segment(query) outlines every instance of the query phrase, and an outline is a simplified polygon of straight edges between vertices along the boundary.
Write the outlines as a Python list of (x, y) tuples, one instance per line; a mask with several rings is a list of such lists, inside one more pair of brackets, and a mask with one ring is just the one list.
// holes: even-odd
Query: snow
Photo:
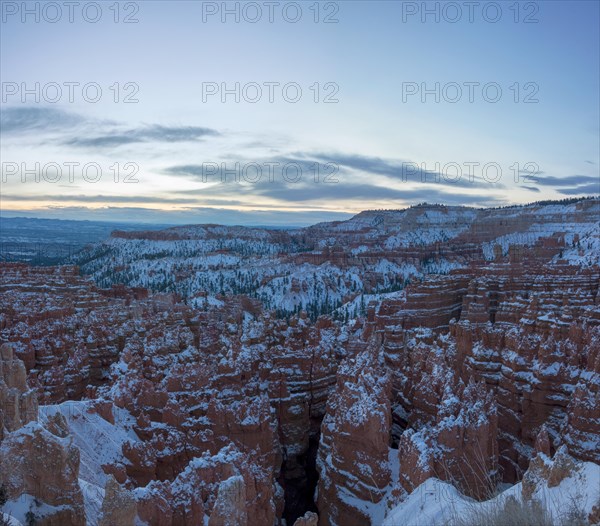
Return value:
[(103, 464), (127, 462), (122, 453), (123, 444), (127, 442), (136, 442), (140, 440), (133, 430), (134, 419), (126, 410), (113, 406), (114, 425), (104, 419), (96, 413), (88, 412), (91, 401), (68, 401), (57, 405), (39, 406), (39, 420), (42, 425), (46, 424), (50, 416), (60, 412), (65, 418), (74, 444), (80, 451), (80, 461), (79, 482), (84, 498), (84, 505), (88, 524), (93, 526), (97, 523), (107, 477), (102, 468)]
[(600, 265), (600, 222), (592, 224), (586, 223), (578, 229), (579, 239), (577, 244), (573, 243), (573, 246), (563, 251), (562, 257), (559, 255), (554, 258), (554, 262), (560, 259), (566, 260), (569, 264), (583, 266), (587, 266)]
[(60, 413), (65, 417), (75, 446), (79, 448), (81, 453), (80, 478), (87, 482), (103, 488), (107, 478), (101, 467), (104, 463), (125, 462), (122, 453), (122, 445), (127, 442), (135, 442), (139, 440), (132, 428), (135, 420), (126, 410), (113, 406), (114, 425), (104, 419), (96, 413), (88, 413), (91, 402), (87, 401), (68, 401), (58, 405), (39, 406), (39, 418), (42, 425), (46, 423), (49, 416)]
[(62, 509), (69, 509), (64, 506), (55, 507), (42, 502), (35, 498), (34, 496), (24, 493), (17, 498), (19, 499), (7, 501), (3, 508), (4, 513), (11, 517), (13, 526), (21, 526), (29, 523), (28, 522), (26, 517), (27, 513), (31, 511), (38, 519), (42, 517), (56, 513)]
[(8, 514), (0, 512), (0, 516), (7, 524), (7, 526), (23, 526), (23, 523), (22, 523), (15, 518), (8, 515)]
[(80, 478), (79, 483), (84, 499), (84, 506), (86, 517), (86, 522), (88, 526), (97, 526), (99, 518), (101, 514), (102, 502), (104, 498), (104, 488), (91, 484)]
[(393, 508), (387, 515), (381, 526), (422, 526), (426, 524), (431, 526), (444, 525), (458, 512), (459, 514), (468, 507), (471, 501), (462, 496), (452, 485), (434, 478), (430, 478), (414, 490), (405, 501)]
[[(452, 525), (459, 519), (465, 520), (469, 515), (483, 509), (499, 506), (501, 509), (509, 496), (521, 499), (522, 483), (518, 483), (492, 499), (480, 503), (464, 496), (452, 485), (434, 478), (430, 478), (418, 487), (401, 503), (395, 506), (387, 515), (381, 526), (422, 526), (426, 524), (432, 526)], [(600, 499), (600, 466), (586, 461), (572, 476), (565, 479), (558, 486), (550, 488), (544, 484), (539, 484), (533, 496), (547, 508), (556, 523), (569, 509), (574, 501), (588, 515)]]
[(499, 245), (502, 249), (502, 255), (507, 256), (510, 245), (534, 246), (540, 239), (552, 237), (557, 234), (562, 234), (566, 248), (552, 260), (556, 263), (559, 259), (565, 259), (572, 264), (582, 265), (586, 266), (599, 263), (600, 257), (600, 222), (570, 222), (556, 223), (540, 221), (533, 224), (526, 230), (504, 235), (482, 244), (485, 260), (494, 260), (494, 246)]
[(411, 246), (425, 246), (448, 241), (467, 231), (470, 227), (472, 222), (476, 216), (476, 212), (473, 210), (466, 209), (450, 214), (443, 214), (436, 210), (427, 212), (417, 218), (417, 222), (422, 225), (412, 230), (400, 232), (387, 238), (384, 244), (385, 249), (390, 249), (403, 248)]
[[(483, 234), (485, 242), (481, 246), (485, 259), (494, 260), (494, 246), (499, 245), (505, 255), (512, 244), (530, 246), (542, 239), (557, 236), (564, 241), (563, 253), (552, 260), (584, 266), (600, 263), (600, 229), (598, 221), (590, 221), (600, 206), (591, 200), (584, 212), (579, 212), (574, 204), (536, 205), (506, 209), (475, 210), (471, 208), (428, 205), (401, 210), (365, 211), (347, 221), (319, 224), (305, 229), (282, 231), (210, 225), (180, 227), (160, 231), (158, 240), (140, 233), (125, 237), (114, 236), (85, 250), (73, 260), (103, 288), (118, 283), (147, 288), (156, 292), (175, 292), (199, 310), (222, 305), (215, 295), (245, 294), (259, 299), (267, 308), (290, 314), (301, 309), (313, 314), (334, 312), (346, 318), (346, 312), (339, 310), (343, 303), (362, 292), (382, 293), (403, 288), (407, 281), (429, 274), (447, 274), (455, 269), (464, 267), (468, 259), (457, 255), (448, 260), (441, 257), (421, 258), (420, 262), (398, 259), (406, 248), (429, 247), (437, 253), (435, 245), (440, 244), (452, 251), (454, 242), (459, 247), (468, 242), (469, 236)], [(333, 254), (342, 253), (347, 262), (339, 264), (326, 256), (325, 247), (333, 247)], [(490, 240), (485, 234), (504, 222), (506, 226), (498, 232), (511, 232)], [(370, 290), (365, 290), (364, 277), (375, 278)]]

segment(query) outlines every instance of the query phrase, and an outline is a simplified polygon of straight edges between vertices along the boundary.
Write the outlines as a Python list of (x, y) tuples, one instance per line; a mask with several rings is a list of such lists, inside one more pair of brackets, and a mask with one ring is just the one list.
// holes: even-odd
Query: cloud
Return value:
[(296, 186), (288, 185), (267, 184), (257, 188), (257, 192), (264, 197), (269, 197), (288, 202), (340, 201), (342, 200), (363, 202), (369, 200), (382, 200), (399, 201), (399, 206), (404, 206), (405, 202), (416, 203), (424, 201), (448, 204), (488, 204), (497, 203), (499, 199), (491, 196), (478, 194), (454, 193), (447, 192), (442, 189), (429, 188), (411, 188), (403, 189), (384, 186), (364, 184), (337, 184), (316, 183)]
[(435, 171), (421, 168), (418, 163), (405, 160), (397, 160), (353, 154), (333, 153), (314, 153), (298, 152), (287, 158), (280, 158), (288, 162), (297, 162), (301, 160), (308, 163), (318, 162), (322, 164), (331, 163), (339, 166), (340, 170), (347, 169), (370, 174), (381, 175), (399, 181), (406, 179), (410, 181), (425, 184), (445, 185), (450, 187), (475, 188), (504, 187), (497, 183), (489, 183), (476, 177), (471, 181), (468, 176), (469, 168), (460, 162), (453, 163), (460, 165), (461, 175), (456, 181), (457, 173), (456, 168), (447, 163), (447, 173), (443, 174)]
[(600, 194), (600, 182), (592, 184), (584, 185), (572, 188), (566, 188), (557, 190), (560, 194), (565, 195), (587, 195)]
[[(185, 177), (195, 181), (208, 183), (221, 182), (229, 182), (237, 178), (254, 185), (261, 185), (269, 182), (273, 183), (299, 180), (300, 181), (315, 181), (316, 162), (308, 160), (285, 157), (262, 159), (244, 159), (229, 161), (214, 161), (197, 164), (176, 165), (165, 168), (162, 173), (175, 176)], [(339, 179), (339, 174), (334, 174), (332, 169), (326, 169), (322, 164), (319, 168), (319, 181), (330, 175), (329, 182)]]
[(86, 138), (82, 137), (75, 138), (64, 141), (65, 145), (81, 147), (101, 148), (108, 147), (115, 147), (127, 144), (141, 142), (140, 140), (132, 136), (116, 134), (114, 135), (109, 135)]
[(221, 134), (213, 129), (204, 127), (188, 126), (173, 127), (171, 126), (154, 125), (138, 131), (138, 135), (145, 139), (168, 142), (174, 142), (196, 140), (208, 136), (218, 136)]
[(114, 203), (136, 203), (159, 204), (198, 204), (198, 200), (191, 198), (169, 198), (149, 196), (123, 196), (101, 195), (86, 195), (82, 194), (76, 195), (61, 194), (51, 195), (26, 195), (11, 194), (2, 196), (5, 201), (58, 202), (74, 202), (103, 203), (107, 205)]
[[(259, 208), (262, 210), (281, 210), (282, 206), (279, 204), (274, 204), (262, 203), (259, 205), (245, 201), (231, 199), (211, 198), (202, 198), (201, 200), (203, 206), (208, 206), (217, 208), (226, 206), (229, 207), (235, 206), (246, 210)], [(292, 204), (288, 203), (284, 206), (286, 210), (306, 210), (307, 207), (301, 203), (299, 204)], [(326, 205), (324, 206), (311, 204), (310, 209), (314, 211), (320, 211), (329, 212), (330, 208)], [(200, 194), (201, 192), (190, 191), (185, 193)]]
[(195, 180), (202, 181), (203, 173), (205, 172), (205, 168), (201, 165), (189, 164), (191, 165), (177, 165), (166, 168), (163, 172), (169, 175), (188, 177)]
[[(262, 167), (262, 175), (256, 182), (248, 181), (258, 176), (254, 168), (248, 169), (248, 180), (234, 181), (234, 175), (240, 176), (244, 162), (213, 163), (212, 167), (198, 164), (176, 165), (168, 167), (163, 172), (167, 174), (184, 177), (200, 182), (214, 183), (204, 188), (185, 192), (197, 195), (235, 199), (239, 201), (240, 196), (250, 197), (254, 196), (272, 199), (284, 204), (315, 203), (345, 201), (356, 201), (360, 202), (381, 200), (398, 201), (398, 206), (403, 206), (408, 202), (416, 203), (424, 201), (451, 204), (485, 204), (496, 205), (502, 200), (482, 193), (475, 194), (449, 192), (444, 184), (431, 182), (415, 188), (415, 183), (406, 188), (399, 187), (404, 183), (400, 180), (387, 185), (382, 180), (372, 184), (350, 175), (347, 169), (340, 168), (340, 172), (333, 175), (337, 182), (326, 182), (325, 175), (332, 173), (323, 169), (324, 163), (320, 163), (321, 171), (319, 179), (315, 181), (315, 161), (311, 159), (280, 156), (267, 161), (280, 163), (274, 170), (274, 179), (269, 181), (269, 171), (263, 162), (257, 161)], [(287, 181), (281, 168), (289, 163), (295, 163), (301, 170), (290, 169), (287, 173)], [(234, 173), (225, 173), (227, 169)]]
[[(505, 187), (498, 183), (489, 183), (479, 178), (469, 180), (467, 166), (461, 166), (463, 172), (461, 177), (455, 181), (456, 174), (454, 168), (449, 168), (446, 176), (436, 172), (424, 170), (407, 161), (392, 161), (379, 158), (356, 155), (310, 153), (306, 152), (298, 152), (285, 156), (278, 156), (265, 159), (244, 159), (223, 161), (201, 164), (190, 164), (170, 166), (163, 171), (169, 175), (180, 176), (203, 182), (217, 182), (233, 177), (224, 173), (224, 170), (240, 170), (250, 163), (256, 163), (262, 167), (262, 179), (266, 180), (269, 172), (266, 163), (278, 163), (274, 169), (276, 174), (281, 178), (283, 166), (289, 166), (288, 176), (294, 178), (295, 170), (291, 165), (299, 167), (304, 179), (314, 180), (317, 169), (320, 182), (327, 178), (331, 181), (335, 180), (354, 181), (356, 186), (369, 184), (364, 182), (364, 175), (382, 176), (393, 181), (378, 180), (379, 185), (390, 183), (404, 183), (403, 174), (404, 170), (406, 181), (431, 186), (454, 188), (477, 188), (481, 189), (500, 188)], [(254, 168), (248, 167), (248, 177), (253, 178), (257, 175)]]
[(571, 175), (562, 177), (550, 176), (541, 177), (537, 176), (530, 177), (529, 181), (540, 186), (553, 188), (559, 193), (563, 195), (587, 195), (600, 193), (600, 177), (596, 176), (580, 175)]
[(543, 186), (558, 187), (562, 187), (582, 185), (592, 183), (599, 183), (600, 178), (596, 176), (576, 175), (572, 175), (570, 176), (557, 177), (553, 176), (547, 176), (543, 177), (535, 176), (530, 177), (531, 181)]
[(291, 156), (295, 158), (286, 158), (285, 161), (289, 162), (300, 159), (313, 159), (312, 162), (317, 161), (323, 163), (334, 163), (349, 168), (366, 172), (393, 177), (401, 178), (402, 172), (402, 162), (398, 161), (385, 160), (378, 157), (371, 157), (353, 154), (329, 154), (317, 153), (313, 154), (305, 152), (297, 152)]
[(536, 187), (524, 186), (520, 187), (522, 188), (533, 192), (539, 193), (540, 191), (540, 189)]
[(193, 141), (200, 140), (206, 137), (221, 135), (215, 130), (210, 128), (191, 126), (173, 126), (151, 125), (145, 127), (137, 128), (121, 131), (116, 130), (92, 137), (78, 137), (67, 140), (64, 144), (80, 147), (96, 148), (115, 147), (128, 144), (147, 142), (169, 142), (167, 143)]
[(79, 115), (63, 111), (55, 108), (41, 107), (8, 107), (1, 110), (0, 115), (0, 130), (4, 133), (20, 133), (30, 131), (36, 132), (70, 127), (81, 124), (85, 120)]
[[(23, 106), (25, 107), (9, 107), (2, 110), (0, 117), (0, 128), (3, 134), (16, 134), (28, 132), (61, 131), (64, 137), (61, 142), (65, 145), (86, 148), (112, 148), (133, 143), (156, 142), (174, 143), (179, 142), (194, 141), (221, 135), (218, 131), (211, 128), (195, 126), (167, 126), (159, 124), (151, 124), (127, 129), (111, 121), (103, 121), (68, 112), (57, 108)], [(77, 128), (77, 134), (73, 136), (74, 128)]]

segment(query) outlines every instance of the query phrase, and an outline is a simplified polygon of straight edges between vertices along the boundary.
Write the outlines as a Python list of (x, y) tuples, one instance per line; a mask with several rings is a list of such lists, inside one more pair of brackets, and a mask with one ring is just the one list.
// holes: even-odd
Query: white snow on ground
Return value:
[(122, 445), (127, 442), (136, 442), (140, 440), (133, 430), (134, 418), (125, 410), (113, 406), (114, 425), (104, 419), (96, 413), (88, 413), (90, 401), (68, 401), (61, 404), (55, 405), (39, 406), (39, 420), (42, 425), (47, 424), (48, 417), (59, 412), (65, 417), (75, 446), (80, 449), (80, 467), (79, 482), (84, 498), (84, 504), (88, 526), (95, 526), (100, 515), (101, 504), (104, 497), (104, 489), (107, 477), (102, 469), (102, 465), (119, 461), (125, 462), (122, 452)]
[(42, 517), (57, 512), (62, 508), (61, 506), (55, 507), (39, 501), (31, 495), (27, 494), (21, 494), (18, 499), (7, 501), (3, 508), (5, 515), (8, 514), (9, 518), (9, 524), (12, 526), (22, 526), (28, 523), (26, 516), (30, 511), (38, 517)]
[(102, 503), (104, 499), (104, 488), (91, 484), (80, 478), (79, 483), (84, 499), (84, 506), (86, 518), (86, 522), (88, 526), (97, 526), (99, 517), (101, 516)]
[(8, 515), (2, 512), (1, 516), (8, 524), (8, 526), (23, 526), (23, 524), (15, 518)]
[(443, 213), (437, 210), (429, 210), (421, 216), (417, 218), (417, 222), (423, 225), (410, 231), (402, 231), (387, 238), (384, 244), (385, 249), (390, 249), (413, 246), (424, 246), (447, 241), (456, 237), (470, 228), (471, 222), (475, 219), (477, 214), (474, 210), (466, 209), (462, 210), (454, 210)]
[(41, 424), (45, 425), (49, 416), (59, 412), (65, 417), (75, 445), (81, 451), (80, 478), (91, 484), (104, 488), (107, 478), (101, 467), (103, 464), (112, 463), (116, 461), (125, 461), (122, 452), (122, 447), (125, 442), (137, 442), (139, 439), (133, 430), (134, 418), (125, 410), (113, 406), (114, 425), (104, 419), (96, 413), (88, 413), (90, 401), (68, 401), (58, 405), (39, 406), (39, 419)]
[(562, 259), (568, 260), (569, 264), (585, 266), (600, 265), (600, 222), (591, 225), (585, 222), (582, 228), (578, 231), (579, 237), (578, 243), (574, 246), (563, 251), (562, 257), (556, 256), (553, 260)]
[[(483, 509), (497, 506), (501, 509), (509, 496), (521, 499), (521, 483), (516, 484), (489, 501), (478, 502), (464, 496), (452, 485), (434, 478), (430, 478), (412, 492), (405, 500), (390, 511), (381, 526), (450, 526), (458, 519), (464, 520), (471, 514)], [(552, 514), (553, 520), (558, 523), (574, 502), (586, 515), (590, 513), (594, 505), (598, 504), (600, 497), (600, 466), (586, 461), (572, 476), (565, 479), (557, 486), (550, 488), (540, 484), (533, 496)]]
[[(494, 260), (494, 245), (501, 245), (503, 255), (507, 255), (510, 245), (534, 246), (540, 239), (550, 237), (557, 233), (564, 233), (564, 241), (569, 248), (563, 252), (562, 258), (566, 258), (574, 264), (581, 264), (591, 258), (597, 261), (599, 257), (596, 249), (600, 248), (599, 231), (599, 223), (571, 223), (536, 223), (527, 230), (522, 232), (516, 232), (501, 236), (489, 242), (482, 244), (483, 253), (486, 260)], [(575, 240), (577, 236), (579, 240), (579, 245)]]
[(347, 311), (349, 314), (349, 319), (353, 319), (365, 314), (362, 310), (366, 311), (369, 304), (374, 302), (376, 305), (380, 306), (382, 301), (386, 299), (404, 298), (406, 294), (405, 290), (400, 290), (386, 293), (366, 294), (357, 296), (352, 300), (343, 304), (343, 305), (335, 311), (340, 315)]

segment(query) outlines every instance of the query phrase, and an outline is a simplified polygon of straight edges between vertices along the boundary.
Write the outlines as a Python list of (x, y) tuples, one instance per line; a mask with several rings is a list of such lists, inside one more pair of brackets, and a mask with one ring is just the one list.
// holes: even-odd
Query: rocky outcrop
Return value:
[(453, 483), (463, 494), (480, 499), (489, 498), (495, 489), (498, 478), (497, 418), (495, 402), (492, 394), (487, 391), (483, 383), (476, 384), (472, 381), (466, 386), (460, 381), (453, 381), (451, 375), (445, 384), (435, 420), (416, 430), (408, 429), (400, 438), (398, 452), (400, 467), (400, 482), (407, 492), (411, 492), (431, 476)]
[(376, 503), (381, 501), (390, 482), (391, 473), (388, 461), (388, 450), (391, 421), (391, 384), (385, 368), (380, 365), (376, 355), (367, 351), (345, 361), (339, 368), (336, 387), (327, 404), (327, 412), (323, 421), (317, 463), (320, 476), (319, 480), (317, 506), (319, 510), (319, 525), (355, 525), (364, 524), (369, 521), (351, 502), (355, 500)]
[[(411, 492), (431, 476), (450, 481), (464, 493), (479, 499), (486, 498), (497, 481), (514, 482), (520, 480), (536, 450), (551, 455), (563, 442), (577, 459), (598, 462), (600, 438), (598, 407), (598, 354), (600, 318), (598, 306), (599, 270), (573, 266), (543, 266), (536, 262), (522, 268), (503, 262), (435, 277), (448, 307), (441, 308), (433, 289), (424, 294), (428, 287), (427, 280), (409, 285), (398, 298), (387, 299), (371, 308), (366, 319), (354, 329), (357, 339), (351, 335), (347, 348), (362, 348), (374, 341), (379, 345), (390, 372), (392, 384), (392, 443), (397, 444), (400, 468), (399, 482), (405, 492)], [(429, 318), (426, 300), (419, 306), (422, 294), (433, 298)]]
[(0, 347), (0, 441), (7, 432), (16, 431), (28, 423), (37, 419), (37, 398), (34, 391), (29, 390), (26, 379), (26, 370), (23, 362), (16, 357), (12, 345), (3, 343)]
[(16, 500), (23, 494), (31, 495), (43, 503), (57, 509), (47, 513), (38, 519), (40, 524), (53, 525), (77, 526), (85, 524), (85, 515), (83, 505), (83, 497), (78, 483), (79, 463), (79, 450), (70, 443), (68, 438), (63, 438), (52, 434), (35, 421), (6, 436), (0, 445), (0, 464), (3, 468), (0, 477), (0, 482), (6, 487), (9, 500)]
[[(116, 287), (108, 293), (96, 290), (89, 282), (71, 274), (9, 266), (6, 282), (28, 279), (27, 295), (36, 298), (36, 289), (53, 288), (55, 294), (44, 300), (49, 310), (63, 304), (63, 329), (54, 333), (61, 346), (45, 348), (43, 363), (37, 350), (31, 357), (26, 351), (32, 342), (40, 346), (49, 339), (41, 334), (48, 321), (42, 317), (26, 320), (25, 298), (16, 295), (4, 333), (14, 337), (19, 319), (33, 323), (17, 343), (21, 355), (33, 360), (30, 377), (46, 401), (60, 401), (83, 393), (95, 399), (94, 410), (114, 424), (113, 405), (127, 410), (136, 419), (135, 432), (142, 440), (123, 444), (123, 461), (105, 464), (102, 469), (123, 484), (146, 488), (151, 481), (167, 483), (168, 488), (152, 487), (167, 520), (179, 520), (181, 507), (173, 503), (179, 498), (170, 486), (194, 459), (209, 451), (214, 454), (232, 442), (251, 457), (256, 469), (266, 474), (258, 492), (263, 513), (254, 513), (248, 521), (271, 521), (274, 516), (286, 515), (291, 520), (304, 513), (312, 498), (316, 482), (314, 463), (320, 427), (329, 393), (333, 385), (341, 346), (337, 340), (340, 329), (327, 318), (314, 323), (303, 313), (287, 322), (262, 311), (260, 303), (245, 297), (229, 298), (200, 312), (181, 304)], [(68, 378), (75, 358), (83, 365), (78, 377), (86, 389), (70, 390)], [(78, 301), (87, 301), (87, 308), (68, 310), (72, 303), (62, 283), (66, 281), (78, 292)], [(147, 494), (140, 497), (142, 510), (149, 503)], [(246, 486), (246, 495), (255, 495), (255, 485)], [(284, 512), (284, 493), (288, 509)]]
[(318, 526), (318, 514), (311, 512), (306, 512), (306, 514), (295, 521), (293, 526)]
[(556, 451), (555, 455), (551, 458), (542, 453), (538, 453), (531, 461), (529, 466), (523, 477), (521, 488), (523, 499), (531, 499), (538, 487), (543, 484), (549, 488), (557, 487), (565, 479), (573, 476), (580, 464), (574, 458), (570, 456), (566, 447), (562, 446)]
[(113, 476), (109, 476), (105, 488), (105, 492), (101, 510), (101, 516), (97, 526), (111, 526), (115, 525), (124, 526), (133, 526), (137, 515), (137, 506), (133, 495), (118, 483)]
[(36, 524), (51, 526), (77, 526), (85, 524), (84, 500), (79, 483), (80, 450), (73, 444), (65, 419), (58, 413), (48, 419), (44, 427), (38, 423), (38, 405), (36, 392), (27, 386), (25, 364), (15, 356), (13, 345), (4, 343), (0, 348), (0, 467), (0, 484), (5, 488), (8, 501), (32, 499), (30, 510), (36, 518)]
[[(25, 366), (22, 361), (16, 358), (11, 344), (3, 344), (0, 348), (0, 438), (0, 483), (6, 491), (8, 501), (15, 501), (28, 495), (47, 507), (37, 518), (37, 523), (50, 526), (54, 525), (77, 526), (85, 524), (83, 498), (78, 481), (80, 453), (69, 438), (65, 420), (59, 416), (50, 420), (45, 429), (37, 421), (37, 400), (35, 392), (27, 387)], [(37, 511), (34, 505), (32, 512)]]
[(242, 293), (260, 299), (265, 307), (288, 316), (305, 309), (314, 320), (319, 314), (331, 313), (358, 295), (401, 290), (407, 282), (434, 274), (446, 274), (454, 269), (493, 261), (519, 264), (560, 259), (598, 265), (598, 257), (591, 254), (597, 230), (597, 219), (600, 207), (598, 199), (580, 199), (561, 203), (543, 203), (517, 207), (478, 209), (430, 204), (422, 204), (402, 210), (373, 210), (361, 212), (347, 221), (325, 223), (290, 231), (208, 225), (185, 226), (150, 232), (116, 232), (107, 240), (85, 250), (74, 259), (104, 287), (124, 282), (130, 286), (143, 286), (158, 291), (178, 292), (193, 305), (202, 306), (207, 296), (221, 294), (232, 295)]
[(583, 339), (587, 356), (584, 355), (587, 362), (586, 374), (581, 374), (566, 408), (566, 416), (567, 420), (563, 433), (564, 442), (568, 447), (571, 454), (581, 459), (600, 463), (600, 420), (598, 413), (600, 405), (600, 326), (589, 327), (586, 335)]
[(209, 519), (209, 526), (247, 526), (248, 522), (248, 514), (246, 508), (246, 489), (243, 477), (238, 475), (221, 482), (218, 488), (216, 501)]
[(164, 482), (153, 481), (145, 487), (135, 490), (139, 516), (143, 520), (149, 521), (153, 524), (191, 526), (202, 523), (207, 515), (210, 525), (237, 525), (258, 526), (264, 524), (276, 524), (276, 515), (282, 513), (282, 503), (278, 502), (282, 495), (273, 485), (271, 473), (252, 461), (252, 456), (245, 453), (232, 446), (227, 446), (213, 455), (208, 452), (192, 460), (173, 482)]
[(568, 440), (574, 445), (573, 452), (583, 459), (598, 461), (598, 448), (585, 446), (600, 439), (600, 431), (593, 416), (598, 406), (594, 402), (598, 392), (597, 363), (600, 319), (598, 304), (599, 271), (581, 271), (573, 267), (554, 269), (523, 269), (518, 271), (507, 265), (493, 267), (495, 276), (474, 279), (470, 287), (470, 294), (466, 296), (461, 320), (450, 329), (456, 341), (457, 357), (464, 377), (473, 376), (483, 380), (496, 391), (498, 404), (500, 458), (505, 480), (515, 482), (527, 467), (539, 429), (544, 424), (553, 441)]

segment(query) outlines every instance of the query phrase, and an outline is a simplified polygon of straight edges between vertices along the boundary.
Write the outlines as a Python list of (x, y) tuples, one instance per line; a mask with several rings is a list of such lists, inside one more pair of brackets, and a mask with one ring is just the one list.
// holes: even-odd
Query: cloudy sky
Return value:
[(1, 61), (2, 94), (1, 131), (2, 191), (0, 206), (3, 215), (172, 223), (303, 224), (341, 218), (368, 208), (399, 208), (420, 202), (491, 206), (600, 193), (599, 182), (599, 3), (589, 1), (500, 3), (359, 1), (335, 2), (121, 2), (116, 10), (114, 2), (83, 2), (72, 8), (61, 2), (2, 2)]

